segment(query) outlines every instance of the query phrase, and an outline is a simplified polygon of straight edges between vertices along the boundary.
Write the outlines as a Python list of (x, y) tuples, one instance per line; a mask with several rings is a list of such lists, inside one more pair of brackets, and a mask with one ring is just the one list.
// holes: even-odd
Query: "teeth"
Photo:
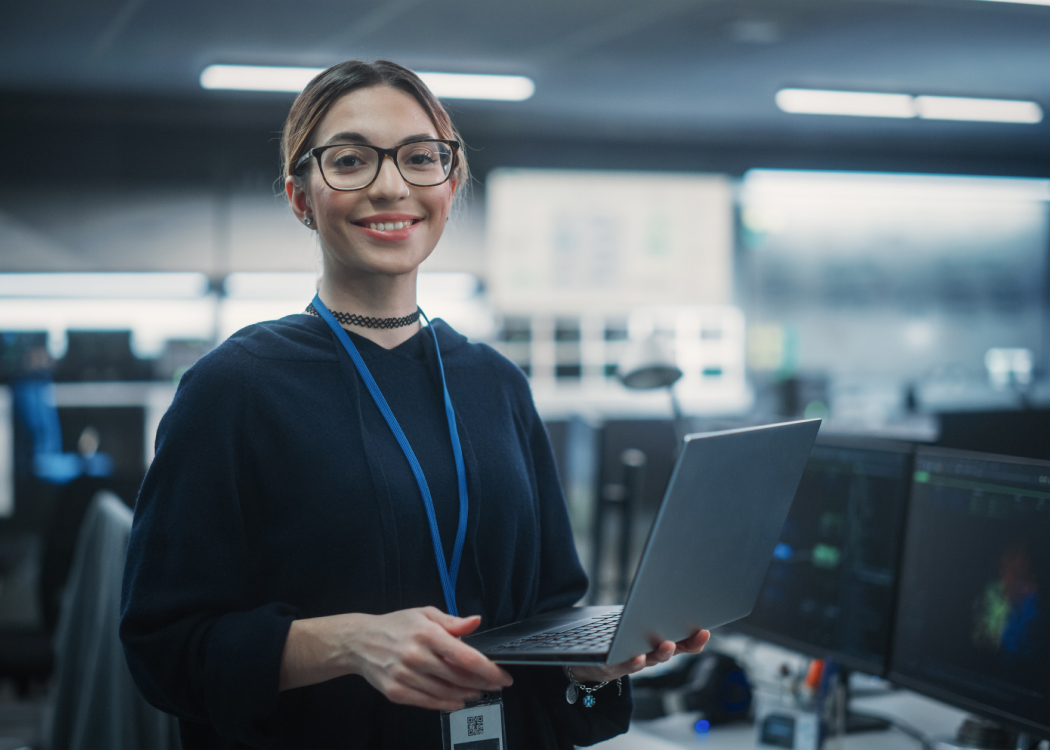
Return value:
[(402, 222), (395, 222), (393, 226), (394, 229), (400, 229), (404, 228), (405, 224)]
[(368, 228), (375, 231), (388, 231), (401, 229), (414, 223), (410, 221), (408, 222), (397, 222), (375, 223), (369, 223)]

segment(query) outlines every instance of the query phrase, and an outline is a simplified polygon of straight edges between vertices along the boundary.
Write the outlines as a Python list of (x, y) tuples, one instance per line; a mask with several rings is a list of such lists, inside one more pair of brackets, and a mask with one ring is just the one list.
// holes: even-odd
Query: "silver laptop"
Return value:
[(820, 419), (808, 420), (687, 436), (652, 528), (625, 605), (564, 608), (463, 638), (465, 642), (500, 664), (615, 664), (651, 650), (658, 640), (680, 641), (699, 629), (710, 629), (748, 615), (753, 607), (820, 425)]

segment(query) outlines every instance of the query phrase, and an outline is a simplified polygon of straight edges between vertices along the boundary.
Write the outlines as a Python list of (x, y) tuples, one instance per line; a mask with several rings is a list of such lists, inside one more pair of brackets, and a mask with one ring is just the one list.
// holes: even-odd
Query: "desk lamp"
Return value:
[(666, 345), (653, 333), (645, 338), (631, 342), (617, 367), (617, 376), (626, 388), (638, 390), (650, 390), (660, 388), (667, 388), (671, 402), (674, 417), (673, 421), (676, 435), (676, 453), (686, 432), (684, 419), (680, 406), (673, 389), (674, 384), (683, 376), (683, 372), (675, 363)]

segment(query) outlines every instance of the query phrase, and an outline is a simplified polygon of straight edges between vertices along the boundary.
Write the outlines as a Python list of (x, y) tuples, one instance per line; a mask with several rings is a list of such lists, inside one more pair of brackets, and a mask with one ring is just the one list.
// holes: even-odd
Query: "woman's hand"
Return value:
[(477, 628), (481, 617), (454, 618), (432, 606), (398, 611), (384, 615), (353, 614), (294, 621), (285, 648), (281, 672), (281, 688), (286, 689), (314, 683), (345, 674), (359, 674), (393, 702), (438, 710), (457, 710), (463, 708), (464, 702), (478, 699), (481, 691), (498, 690), (513, 683), (510, 675), (477, 651), (457, 640)]
[(665, 662), (675, 655), (688, 653), (695, 654), (702, 650), (710, 637), (710, 632), (706, 630), (699, 630), (691, 636), (678, 642), (666, 641), (660, 642), (650, 653), (640, 655), (619, 664), (573, 667), (571, 672), (578, 682), (602, 682), (615, 680), (626, 675), (635, 673), (646, 667)]

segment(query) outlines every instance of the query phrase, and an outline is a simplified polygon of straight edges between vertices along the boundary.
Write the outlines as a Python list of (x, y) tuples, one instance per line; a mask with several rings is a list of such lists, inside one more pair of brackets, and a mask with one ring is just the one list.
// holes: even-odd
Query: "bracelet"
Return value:
[[(565, 666), (563, 669), (570, 682), (566, 689), (566, 699), (569, 704), (575, 704), (581, 689), (585, 694), (583, 701), (583, 705), (588, 708), (594, 707), (596, 700), (594, 693), (609, 684), (612, 681), (604, 681), (592, 687), (588, 687), (577, 681), (573, 674), (571, 666)], [(622, 695), (622, 687), (621, 678), (616, 678), (618, 696)]]

